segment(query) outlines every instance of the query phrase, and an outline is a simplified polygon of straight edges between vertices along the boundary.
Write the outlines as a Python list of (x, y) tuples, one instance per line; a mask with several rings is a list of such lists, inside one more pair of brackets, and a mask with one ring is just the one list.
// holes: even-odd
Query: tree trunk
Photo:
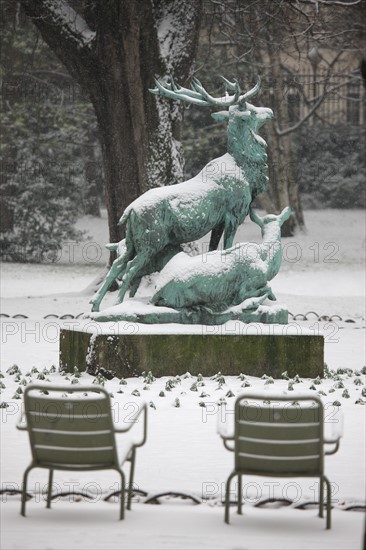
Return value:
[[(267, 53), (270, 60), (270, 65), (268, 77), (272, 85), (264, 90), (263, 98), (265, 105), (273, 107), (274, 113), (274, 121), (263, 128), (268, 146), (268, 172), (269, 178), (268, 191), (258, 196), (256, 200), (260, 207), (270, 213), (275, 211), (278, 213), (287, 206), (291, 207), (292, 215), (283, 225), (281, 229), (282, 236), (292, 236), (297, 226), (304, 227), (304, 221), (296, 175), (297, 167), (292, 148), (291, 136), (278, 136), (274, 125), (285, 127), (289, 122), (286, 98), (284, 94), (285, 86), (280, 61), (280, 52), (271, 46), (276, 42), (275, 38), (279, 33), (277, 22), (273, 21), (271, 30), (267, 29), (266, 34)], [(264, 50), (258, 46), (253, 53), (253, 66), (265, 68), (269, 62), (264, 57)], [(256, 12), (258, 25), (260, 22), (260, 14)]]
[(14, 225), (14, 214), (12, 208), (8, 205), (5, 197), (0, 200), (0, 233), (5, 232), (9, 232), (13, 231)]
[[(281, 229), (282, 236), (293, 236), (296, 228), (304, 226), (304, 220), (296, 174), (296, 164), (292, 147), (292, 139), (290, 135), (284, 136), (280, 136), (276, 131), (274, 124), (269, 126), (268, 132), (269, 136), (268, 144), (269, 148), (269, 193), (275, 207), (278, 212), (288, 205), (292, 208), (292, 215), (284, 224)], [(287, 101), (284, 95), (285, 85), (281, 69), (279, 54), (269, 51), (271, 63), (273, 81), (274, 107), (274, 113), (277, 125), (285, 128), (288, 124), (288, 118)]]

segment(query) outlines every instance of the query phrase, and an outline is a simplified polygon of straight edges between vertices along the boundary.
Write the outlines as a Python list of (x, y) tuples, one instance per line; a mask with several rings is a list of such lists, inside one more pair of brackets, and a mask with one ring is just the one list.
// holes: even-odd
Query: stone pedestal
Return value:
[[(241, 373), (254, 376), (268, 375), (278, 379), (285, 370), (291, 378), (296, 375), (313, 378), (317, 376), (323, 377), (324, 359), (324, 336), (312, 334), (296, 325), (245, 325), (240, 323), (241, 327), (231, 330), (226, 325), (220, 326), (200, 327), (200, 331), (188, 330), (184, 333), (150, 333), (146, 329), (128, 333), (106, 332), (107, 328), (103, 323), (103, 333), (94, 331), (82, 330), (60, 330), (60, 368), (71, 373), (75, 366), (80, 370), (95, 373), (102, 367), (120, 377), (138, 376), (144, 371), (151, 371), (156, 376), (170, 376), (181, 375), (188, 371), (193, 375), (211, 376), (220, 371), (225, 375), (237, 375)], [(161, 326), (161, 332), (165, 329)]]

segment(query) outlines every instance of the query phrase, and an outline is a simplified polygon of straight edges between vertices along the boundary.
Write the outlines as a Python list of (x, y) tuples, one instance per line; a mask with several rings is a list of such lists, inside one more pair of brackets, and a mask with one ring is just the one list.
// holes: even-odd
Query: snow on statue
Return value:
[(228, 153), (210, 162), (197, 176), (183, 183), (150, 190), (129, 205), (120, 219), (120, 223), (126, 224), (126, 240), (109, 246), (118, 250), (119, 254), (92, 302), (94, 311), (98, 311), (103, 297), (114, 280), (122, 281), (118, 301), (122, 302), (129, 287), (131, 297), (135, 294), (143, 275), (159, 270), (177, 253), (181, 251), (180, 245), (201, 238), (211, 231), (210, 250), (215, 250), (224, 232), (224, 248), (231, 247), (238, 226), (243, 222), (255, 197), (267, 188), (266, 142), (258, 135), (259, 128), (273, 116), (271, 109), (256, 108), (247, 101), (259, 91), (260, 83), (243, 95), (237, 82), (232, 83), (224, 79), (225, 85), (232, 93), (216, 99), (209, 95), (198, 80), (194, 80), (192, 89), (182, 88), (173, 82), (166, 84), (156, 81), (157, 87), (151, 92), (197, 105), (226, 107), (230, 110), (213, 113), (213, 119), (228, 121)]
[(214, 251), (192, 257), (182, 252), (172, 258), (158, 276), (154, 294), (147, 305), (130, 299), (120, 305), (109, 308), (98, 314), (93, 315), (94, 319), (102, 321), (113, 320), (123, 320), (151, 323), (159, 322), (163, 323), (170, 322), (196, 324), (221, 324), (229, 320), (287, 323), (288, 313), (284, 307), (270, 307), (261, 305), (267, 299), (276, 300), (268, 281), (272, 280), (279, 271), (282, 259), (281, 238), (281, 227), (291, 214), (291, 210), (288, 206), (278, 215), (267, 215), (262, 218), (251, 209), (250, 218), (261, 228), (263, 240), (261, 245), (248, 242), (240, 243), (226, 250)]
[(204, 257), (200, 256), (189, 257), (183, 252), (170, 261), (161, 273), (159, 280), (159, 287), (151, 300), (152, 304), (176, 308), (188, 308), (194, 306), (208, 306), (214, 311), (223, 311), (232, 306), (238, 305), (248, 298), (259, 298), (258, 305), (268, 297), (271, 301), (276, 299), (268, 283), (278, 273), (281, 263), (282, 256), (281, 243), (281, 226), (290, 217), (291, 211), (287, 206), (280, 215), (268, 215), (261, 218), (251, 209), (250, 218), (261, 227), (263, 240), (261, 246), (253, 243), (240, 243), (226, 250), (207, 253)]
[[(103, 283), (91, 301), (94, 312), (99, 312), (100, 303), (114, 280), (119, 284), (118, 302), (122, 305), (91, 316), (98, 320), (123, 319), (151, 323), (179, 322), (184, 323), (222, 323), (234, 317), (244, 321), (261, 320), (265, 322), (287, 322), (287, 311), (283, 309), (257, 310), (266, 297), (274, 299), (267, 285), (271, 272), (278, 273), (279, 263), (272, 272), (270, 267), (258, 278), (263, 267), (249, 270), (239, 262), (224, 285), (227, 290), (225, 296), (218, 297), (216, 289), (222, 286), (228, 265), (238, 251), (243, 252), (238, 246), (231, 248), (238, 226), (243, 223), (256, 196), (268, 188), (266, 142), (258, 133), (259, 128), (274, 116), (271, 109), (254, 106), (247, 101), (259, 92), (260, 84), (259, 79), (255, 87), (242, 95), (238, 81), (233, 82), (223, 79), (226, 87), (225, 96), (218, 98), (213, 98), (195, 78), (191, 89), (178, 86), (172, 79), (170, 83), (156, 82), (156, 87), (150, 92), (197, 105), (227, 107), (228, 110), (212, 113), (214, 120), (228, 120), (228, 152), (222, 156), (209, 162), (196, 177), (179, 184), (151, 189), (129, 205), (118, 222), (126, 225), (126, 238), (119, 243), (113, 243), (107, 247), (117, 251), (118, 257), (113, 263)], [(182, 262), (182, 245), (205, 236), (211, 231), (209, 251), (216, 250), (222, 235), (225, 252), (218, 253), (217, 275), (204, 273), (190, 277), (190, 268), (196, 273), (199, 265), (203, 266), (204, 258), (185, 256), (189, 286), (170, 280), (164, 288), (162, 282), (172, 266), (176, 265), (174, 256), (179, 253)], [(149, 309), (141, 308), (141, 302), (135, 300), (123, 301), (128, 290), (131, 299), (135, 296), (143, 276), (157, 271), (161, 272), (161, 282), (157, 281), (159, 289), (152, 298)], [(277, 235), (280, 239), (280, 226), (291, 213), (287, 208), (279, 217), (265, 217), (263, 223), (276, 219)], [(245, 301), (241, 313), (225, 312), (225, 310)], [(252, 212), (252, 218), (260, 225), (260, 218)], [(159, 306), (165, 304), (164, 311), (159, 311)], [(263, 231), (265, 240), (269, 231)]]

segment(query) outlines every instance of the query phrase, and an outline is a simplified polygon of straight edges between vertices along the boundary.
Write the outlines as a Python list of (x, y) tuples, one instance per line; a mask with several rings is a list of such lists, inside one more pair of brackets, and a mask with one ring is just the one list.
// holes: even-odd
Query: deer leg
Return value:
[(212, 229), (210, 241), (209, 246), (209, 251), (217, 250), (221, 237), (224, 231), (224, 222), (222, 222)]
[(268, 299), (272, 299), (271, 296), (274, 296), (271, 288), (267, 283), (263, 285), (263, 286), (255, 288), (254, 289), (250, 291), (250, 298), (255, 297), (262, 297), (264, 296), (270, 298)]
[(156, 272), (160, 272), (170, 260), (174, 256), (178, 253), (182, 252), (182, 249), (180, 245), (167, 245), (164, 249), (160, 251), (148, 262), (143, 270), (139, 272), (138, 276), (135, 276), (133, 280), (131, 280), (130, 285), (130, 291), (129, 296), (134, 297), (138, 289), (141, 282), (142, 277), (149, 274)]
[(113, 263), (102, 285), (97, 292), (90, 301), (92, 305), (92, 312), (99, 312), (100, 304), (112, 283), (118, 276), (122, 268), (122, 264), (118, 258)]
[(252, 293), (252, 297), (262, 297), (267, 298), (274, 301), (276, 300), (276, 296), (274, 294), (269, 284), (267, 283), (262, 287), (257, 289)]
[(92, 305), (92, 311), (95, 312), (99, 311), (100, 304), (112, 283), (121, 275), (122, 275), (126, 268), (126, 263), (127, 263), (129, 255), (127, 251), (122, 257), (118, 257), (113, 263), (110, 269), (105, 278), (104, 282), (90, 301)]
[(253, 299), (252, 304), (248, 309), (256, 309), (267, 298), (271, 300), (277, 300), (273, 293), (271, 288), (267, 283), (263, 286), (258, 288), (254, 288), (254, 289), (248, 292), (245, 286), (243, 286), (239, 294), (239, 304), (249, 299)]
[(141, 254), (139, 254), (130, 261), (128, 263), (123, 277), (121, 286), (119, 290), (118, 297), (118, 303), (122, 302), (127, 291), (130, 285), (134, 279), (139, 278), (141, 279), (142, 275), (141, 272), (146, 265), (149, 261), (149, 258), (145, 256), (143, 258)]
[(225, 222), (224, 237), (224, 249), (226, 249), (230, 248), (233, 244), (234, 238), (238, 227), (238, 223), (236, 219), (234, 218), (226, 218)]
[(130, 297), (134, 297), (140, 285), (143, 275), (139, 275), (141, 276), (136, 277), (131, 285), (129, 295)]
[(267, 284), (265, 287), (265, 290), (267, 294), (268, 299), (272, 301), (276, 301), (277, 299), (270, 286), (270, 285)]

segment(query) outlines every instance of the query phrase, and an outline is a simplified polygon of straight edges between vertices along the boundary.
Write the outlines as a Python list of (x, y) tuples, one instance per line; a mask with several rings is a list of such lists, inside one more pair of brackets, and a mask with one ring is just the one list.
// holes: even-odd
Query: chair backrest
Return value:
[[(97, 469), (118, 466), (118, 462), (111, 408), (110, 397), (105, 389), (97, 386), (80, 388), (31, 385), (25, 389), (24, 396), (25, 413), (34, 462), (41, 466), (53, 467), (61, 469)], [(70, 396), (61, 396), (66, 392), (72, 392)], [(41, 393), (47, 390), (47, 394)]]
[(235, 469), (239, 472), (280, 475), (301, 475), (320, 475), (323, 471), (323, 421), (324, 415), (322, 401), (316, 396), (299, 396), (292, 398), (285, 396), (271, 397), (251, 394), (238, 396), (235, 406)]

